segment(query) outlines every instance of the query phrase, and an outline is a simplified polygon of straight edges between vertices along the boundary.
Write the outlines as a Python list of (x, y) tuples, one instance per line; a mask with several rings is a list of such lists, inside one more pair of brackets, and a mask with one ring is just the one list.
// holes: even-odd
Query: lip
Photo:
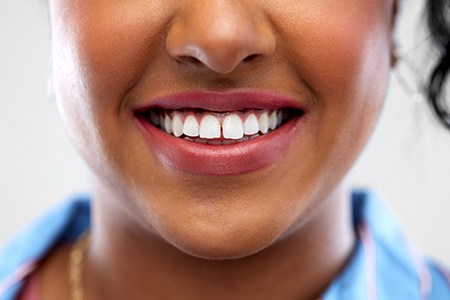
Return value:
[[(282, 160), (289, 149), (295, 135), (298, 130), (306, 112), (302, 103), (298, 100), (278, 93), (258, 90), (233, 90), (231, 91), (203, 91), (185, 92), (169, 95), (156, 99), (148, 101), (148, 104), (140, 106), (133, 110), (133, 116), (150, 149), (156, 156), (160, 163), (172, 169), (194, 174), (222, 176), (229, 175), (238, 175), (256, 171), (274, 164)], [(218, 112), (233, 111), (248, 109), (262, 109), (271, 110), (287, 108), (303, 111), (303, 117), (297, 116), (291, 118), (284, 124), (275, 130), (269, 133), (248, 141), (225, 145), (212, 145), (197, 143), (175, 137), (162, 131), (140, 116), (140, 113), (155, 108), (173, 110), (185, 108), (200, 109)]]
[(194, 91), (182, 92), (165, 96), (149, 101), (147, 105), (144, 105), (136, 109), (135, 112), (148, 110), (153, 108), (170, 109), (195, 108), (218, 112), (235, 111), (249, 108), (273, 110), (283, 108), (290, 108), (300, 110), (305, 110), (304, 106), (300, 101), (276, 92), (262, 90), (244, 89), (239, 90), (221, 91)]

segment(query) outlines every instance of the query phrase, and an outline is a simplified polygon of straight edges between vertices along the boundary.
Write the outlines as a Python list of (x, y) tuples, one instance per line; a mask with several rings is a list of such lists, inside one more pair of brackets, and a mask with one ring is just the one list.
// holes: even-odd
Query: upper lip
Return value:
[(216, 90), (188, 91), (180, 92), (160, 97), (149, 101), (145, 104), (133, 110), (137, 113), (157, 108), (171, 110), (186, 109), (190, 108), (195, 109), (199, 109), (216, 112), (223, 112), (236, 111), (248, 109), (260, 109), (271, 110), (291, 108), (297, 110), (305, 110), (304, 104), (299, 100), (277, 92), (265, 90), (247, 89), (241, 89), (237, 90)]

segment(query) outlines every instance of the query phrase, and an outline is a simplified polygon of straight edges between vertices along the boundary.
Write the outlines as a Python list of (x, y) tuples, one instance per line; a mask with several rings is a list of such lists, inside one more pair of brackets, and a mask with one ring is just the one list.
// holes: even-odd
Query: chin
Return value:
[(184, 253), (197, 258), (209, 260), (232, 260), (245, 258), (253, 255), (269, 247), (272, 241), (258, 242), (257, 243), (239, 240), (226, 243), (223, 241), (219, 241), (216, 243), (210, 240), (206, 240), (202, 242), (196, 241), (192, 243), (189, 241), (179, 241), (179, 243), (174, 245), (176, 248)]
[(269, 247), (281, 235), (282, 231), (279, 226), (275, 226), (269, 222), (261, 222), (263, 225), (255, 224), (238, 224), (234, 222), (229, 222), (235, 224), (228, 224), (224, 226), (205, 225), (197, 226), (182, 225), (173, 232), (168, 235), (164, 236), (165, 240), (181, 251), (191, 256), (198, 258), (212, 260), (228, 260), (244, 258), (251, 256)]

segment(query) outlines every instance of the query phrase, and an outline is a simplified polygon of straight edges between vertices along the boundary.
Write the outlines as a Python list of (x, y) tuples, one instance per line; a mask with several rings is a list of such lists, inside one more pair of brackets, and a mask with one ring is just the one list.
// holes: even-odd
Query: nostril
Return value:
[(259, 57), (261, 56), (258, 54), (253, 54), (251, 55), (250, 55), (243, 59), (243, 62), (247, 63), (251, 62), (255, 60)]
[[(217, 71), (219, 67), (211, 62), (206, 61), (202, 61), (200, 57), (197, 57), (193, 55), (181, 55), (176, 58), (176, 60), (179, 64), (183, 64), (187, 66), (192, 66), (190, 67), (198, 68), (203, 66), (207, 66)], [(263, 56), (260, 54), (252, 54), (245, 57), (245, 58), (241, 60), (241, 63), (251, 63), (257, 60)], [(226, 71), (222, 70), (221, 73), (227, 73), (230, 71)], [(234, 69), (235, 65), (233, 68)]]
[(177, 60), (179, 63), (186, 63), (188, 64), (197, 66), (202, 64), (202, 62), (198, 59), (192, 56), (186, 55), (182, 55), (184, 56), (180, 56)]
[[(178, 61), (181, 63), (185, 63), (193, 65), (199, 65), (203, 64), (203, 62), (197, 58), (192, 56), (187, 55), (183, 55), (178, 58)], [(245, 63), (249, 63), (255, 60), (261, 56), (260, 54), (253, 54), (246, 57), (242, 60)]]

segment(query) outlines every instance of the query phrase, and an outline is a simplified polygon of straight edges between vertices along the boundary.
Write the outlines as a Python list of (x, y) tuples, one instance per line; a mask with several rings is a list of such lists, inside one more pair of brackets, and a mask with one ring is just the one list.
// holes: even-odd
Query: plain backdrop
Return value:
[[(73, 193), (89, 191), (89, 171), (73, 149), (65, 134), (58, 116), (56, 106), (47, 94), (49, 45), (48, 23), (45, 2), (38, 0), (1, 0), (0, 5), (0, 191), (0, 245), (22, 227), (61, 199)], [(394, 211), (407, 234), (416, 241), (422, 251), (450, 266), (450, 133), (439, 128), (431, 117), (426, 105), (411, 95), (417, 90), (415, 83), (424, 71), (420, 66), (416, 74), (408, 71), (414, 68), (412, 62), (418, 59), (415, 53), (426, 53), (419, 39), (420, 0), (414, 0), (405, 4), (400, 33), (402, 43), (409, 54), (399, 65), (399, 71), (394, 73), (385, 108), (379, 124), (368, 146), (350, 174), (349, 179), (354, 186), (371, 188), (377, 191)]]

